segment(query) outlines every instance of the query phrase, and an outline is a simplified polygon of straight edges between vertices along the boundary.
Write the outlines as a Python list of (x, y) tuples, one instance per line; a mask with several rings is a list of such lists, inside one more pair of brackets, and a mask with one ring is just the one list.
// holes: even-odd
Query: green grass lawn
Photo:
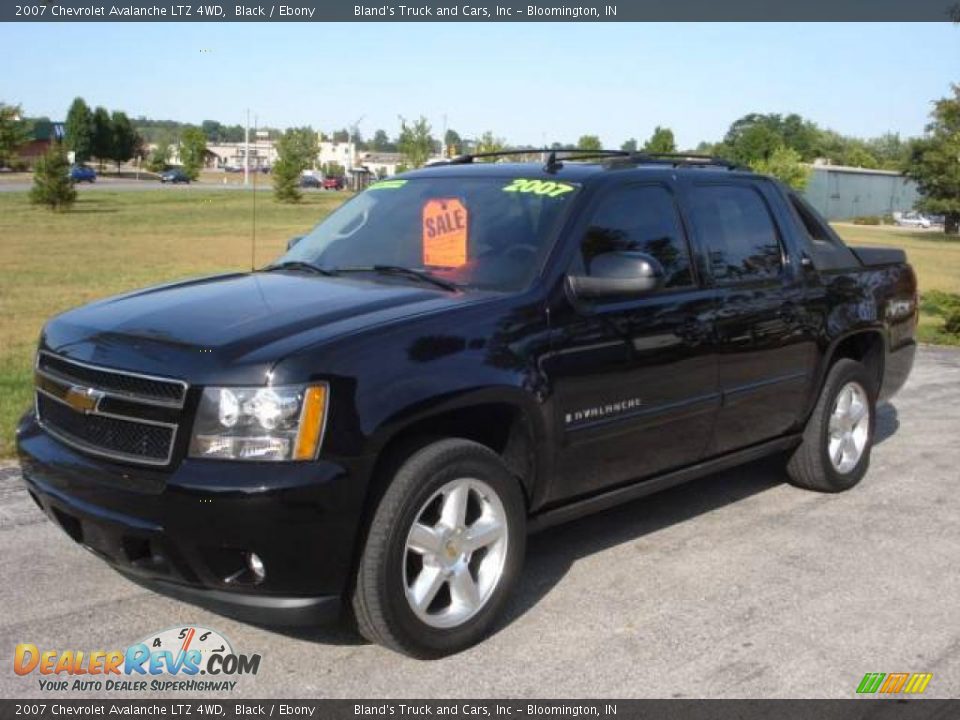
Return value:
[[(28, 205), (25, 192), (0, 193), (0, 457), (11, 455), (14, 423), (31, 401), (31, 367), (38, 333), (45, 320), (63, 310), (118, 292), (179, 278), (251, 267), (252, 195), (246, 192), (165, 188), (146, 191), (82, 191), (73, 212), (56, 214)], [(838, 231), (850, 243), (904, 246), (919, 275), (921, 290), (960, 293), (960, 239), (929, 234), (840, 224)], [(347, 198), (347, 193), (308, 193), (300, 205), (280, 205), (267, 193), (257, 193), (257, 251), (254, 263), (261, 266), (281, 254), (288, 238), (304, 232)], [(946, 337), (937, 333), (939, 303), (927, 302), (920, 322), (923, 339), (940, 342)]]
[[(161, 189), (147, 191), (80, 191), (77, 204), (70, 213), (56, 214), (28, 204), (25, 192), (0, 193), (0, 457), (12, 455), (15, 422), (31, 401), (31, 369), (38, 333), (46, 319), (64, 310), (111, 294), (174, 279), (251, 267), (252, 193), (236, 191)], [(290, 237), (304, 233), (349, 196), (345, 193), (307, 193), (299, 205), (277, 204), (269, 193), (257, 193), (256, 221), (257, 245), (255, 264), (263, 265), (280, 255)]]

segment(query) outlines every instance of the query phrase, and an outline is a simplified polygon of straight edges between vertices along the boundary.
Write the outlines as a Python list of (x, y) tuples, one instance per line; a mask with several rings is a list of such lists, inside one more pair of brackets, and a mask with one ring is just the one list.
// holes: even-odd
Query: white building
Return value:
[[(245, 147), (244, 143), (207, 144), (204, 166), (209, 169), (243, 169), (244, 163)], [(278, 153), (273, 141), (261, 139), (250, 143), (250, 169), (254, 170), (272, 167), (278, 158)], [(173, 166), (182, 165), (178, 143), (170, 146), (170, 155), (168, 163)], [(148, 145), (148, 150), (151, 154), (157, 147), (156, 143)]]
[(359, 165), (367, 169), (373, 177), (379, 178), (388, 177), (397, 174), (406, 163), (401, 153), (370, 151), (360, 153), (357, 161)]
[[(214, 158), (208, 166), (220, 169), (227, 168), (243, 169), (244, 165), (244, 159), (246, 148), (245, 143), (224, 143), (220, 144), (209, 144), (206, 149)], [(249, 168), (253, 170), (272, 167), (278, 159), (278, 153), (273, 140), (259, 139), (249, 143), (250, 153)]]
[(336, 164), (344, 168), (349, 171), (357, 164), (356, 147), (353, 142), (336, 142), (324, 140), (318, 140), (318, 146), (319, 150), (316, 163), (317, 168), (321, 168), (326, 164)]

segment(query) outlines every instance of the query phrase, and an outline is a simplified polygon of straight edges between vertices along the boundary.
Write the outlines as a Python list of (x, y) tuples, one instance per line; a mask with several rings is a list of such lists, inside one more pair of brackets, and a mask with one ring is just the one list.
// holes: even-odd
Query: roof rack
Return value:
[[(575, 148), (519, 148), (507, 150), (463, 154), (446, 160), (436, 161), (430, 165), (452, 165), (471, 164), (476, 159), (531, 154), (547, 154), (548, 158), (544, 169), (550, 173), (562, 167), (562, 160), (574, 160), (579, 161), (600, 158), (636, 163), (654, 163), (674, 166), (699, 167), (711, 166), (725, 168), (729, 170), (748, 170), (750, 169), (720, 157), (710, 155), (691, 153), (655, 153), (620, 150), (591, 150)], [(564, 157), (556, 157), (562, 153)]]
[(629, 156), (630, 152), (617, 150), (587, 150), (575, 148), (517, 148), (505, 150), (486, 152), (462, 154), (444, 161), (438, 161), (433, 164), (470, 164), (477, 158), (500, 157), (515, 155), (569, 153), (574, 153), (579, 155), (586, 154), (599, 157), (614, 156)]
[(641, 151), (630, 154), (630, 160), (640, 162), (656, 162), (678, 166), (714, 166), (721, 167), (731, 170), (747, 170), (750, 169), (721, 157), (703, 154), (689, 153), (652, 153)]

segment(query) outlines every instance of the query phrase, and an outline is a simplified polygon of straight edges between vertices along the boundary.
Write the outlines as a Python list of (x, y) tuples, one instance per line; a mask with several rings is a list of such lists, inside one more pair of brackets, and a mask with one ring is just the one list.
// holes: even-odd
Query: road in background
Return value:
[(847, 493), (826, 496), (785, 485), (782, 461), (773, 458), (714, 476), (531, 537), (525, 573), (500, 630), (489, 640), (462, 654), (434, 662), (415, 661), (365, 643), (348, 630), (338, 628), (285, 634), (244, 624), (150, 593), (127, 581), (71, 541), (39, 512), (23, 489), (14, 466), (0, 472), (0, 651), (7, 654), (0, 675), (0, 697), (83, 697), (82, 693), (41, 694), (36, 675), (17, 677), (11, 669), (14, 645), (28, 641), (49, 649), (107, 650), (124, 647), (160, 629), (194, 623), (222, 631), (237, 652), (262, 654), (260, 674), (239, 680), (236, 694), (216, 697), (578, 697), (852, 697), (865, 672), (933, 672), (925, 697), (960, 696), (960, 494), (957, 490), (960, 442), (960, 350), (923, 347), (909, 383), (893, 402), (880, 408), (872, 467), (862, 484)]

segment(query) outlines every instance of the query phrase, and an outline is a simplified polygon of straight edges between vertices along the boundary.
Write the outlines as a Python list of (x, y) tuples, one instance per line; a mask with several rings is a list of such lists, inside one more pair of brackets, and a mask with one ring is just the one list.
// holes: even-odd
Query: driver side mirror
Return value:
[(653, 257), (645, 253), (628, 251), (614, 251), (596, 255), (590, 262), (590, 274), (582, 276), (568, 276), (567, 281), (573, 296), (579, 299), (599, 300), (643, 295), (661, 287), (665, 275), (662, 265)]
[(287, 250), (290, 250), (292, 248), (302, 240), (304, 236), (294, 236), (288, 240), (287, 245)]

